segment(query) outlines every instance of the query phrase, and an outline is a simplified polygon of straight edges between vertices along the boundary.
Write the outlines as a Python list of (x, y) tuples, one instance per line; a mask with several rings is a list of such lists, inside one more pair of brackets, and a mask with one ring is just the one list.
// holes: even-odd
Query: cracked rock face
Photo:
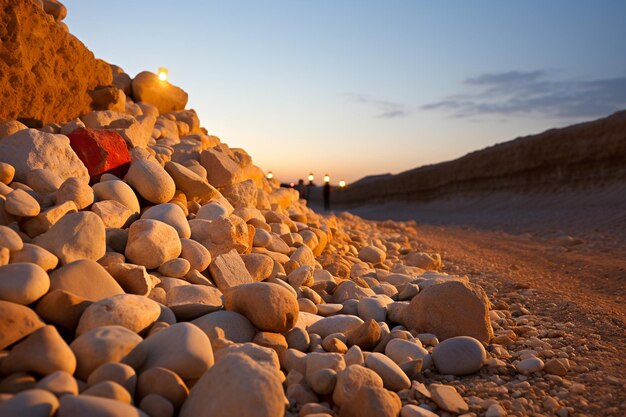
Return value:
[[(92, 99), (88, 92), (102, 86), (111, 85), (112, 75), (110, 66), (102, 60), (96, 59), (91, 51), (75, 37), (67, 32), (62, 23), (56, 22), (54, 16), (48, 14), (33, 1), (11, 0), (0, 0), (0, 57), (0, 120), (23, 118), (41, 123), (67, 121), (91, 110)], [(57, 18), (61, 17), (60, 13), (54, 12)]]

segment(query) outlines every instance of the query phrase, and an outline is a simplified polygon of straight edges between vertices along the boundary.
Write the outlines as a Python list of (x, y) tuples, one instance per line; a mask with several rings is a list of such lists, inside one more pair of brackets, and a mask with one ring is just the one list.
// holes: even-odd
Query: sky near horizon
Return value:
[(131, 77), (140, 71), (168, 67), (170, 81), (189, 92), (189, 107), (197, 110), (202, 125), (230, 146), (245, 148), (256, 164), (287, 183), (314, 173), (318, 179), (328, 172), (334, 184), (342, 178), (350, 182), (369, 174), (396, 173), (420, 166), (457, 158), (468, 152), (518, 137), (607, 115), (626, 106), (625, 1), (534, 0), (519, 2), (493, 0), (469, 1), (374, 1), (370, 0), (264, 1), (65, 0), (68, 28), (100, 58), (122, 67)]

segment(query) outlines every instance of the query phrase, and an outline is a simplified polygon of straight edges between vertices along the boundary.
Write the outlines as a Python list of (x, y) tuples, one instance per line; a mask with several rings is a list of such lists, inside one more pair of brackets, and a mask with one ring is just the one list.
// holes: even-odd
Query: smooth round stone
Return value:
[(389, 341), (385, 347), (385, 354), (398, 365), (417, 359), (422, 359), (424, 362), (424, 367), (427, 367), (427, 363), (431, 362), (427, 358), (429, 355), (428, 351), (419, 344), (412, 341), (399, 338), (394, 338)]
[(253, 246), (256, 247), (265, 247), (269, 246), (272, 240), (272, 236), (271, 235), (268, 231), (258, 228), (257, 228), (254, 235), (253, 240)]
[(19, 234), (12, 229), (4, 225), (0, 225), (0, 247), (3, 247), (9, 249), (9, 251), (13, 252), (21, 250), (23, 247), (23, 242)]
[(12, 320), (0, 320), (0, 349), (4, 349), (8, 346), (30, 334), (40, 328), (45, 326), (45, 324), (34, 311), (29, 308), (19, 304), (0, 300), (0, 318), (10, 317)]
[[(58, 258), (53, 254), (47, 250), (39, 246), (27, 243), (24, 243), (20, 250), (11, 251), (11, 258), (10, 263), (31, 263), (36, 264), (46, 271), (53, 270), (58, 264)], [(1, 241), (0, 246), (2, 246)]]
[(305, 352), (309, 349), (310, 343), (310, 339), (309, 335), (307, 331), (298, 327), (296, 327), (287, 333), (285, 337), (289, 348), (299, 350), (297, 351)]
[(51, 283), (50, 290), (63, 290), (90, 301), (98, 301), (105, 298), (124, 293), (123, 289), (107, 271), (101, 265), (96, 262), (91, 260), (83, 259), (65, 265), (51, 273), (50, 278)]
[(137, 376), (135, 370), (127, 364), (116, 362), (102, 364), (91, 373), (88, 378), (87, 381), (88, 386), (92, 386), (105, 381), (110, 381), (118, 383), (122, 386), (134, 397), (137, 381)]
[(347, 333), (364, 323), (363, 320), (358, 317), (340, 314), (324, 318), (308, 326), (306, 330), (310, 333), (315, 333), (324, 338), (333, 333)]
[(308, 379), (310, 386), (315, 393), (322, 395), (326, 395), (332, 393), (337, 381), (337, 374), (334, 370), (330, 369), (322, 369), (312, 374)]
[(377, 247), (373, 246), (365, 246), (359, 251), (358, 255), (359, 259), (365, 262), (376, 264), (384, 262), (386, 258), (386, 253), (381, 249)]
[(177, 409), (181, 407), (190, 392), (183, 380), (175, 373), (168, 369), (160, 367), (154, 367), (142, 372), (139, 376), (137, 388), (137, 393), (140, 399), (144, 398), (151, 394), (157, 394), (168, 400)]
[(146, 412), (150, 417), (173, 417), (175, 409), (172, 403), (165, 398), (157, 394), (149, 394), (141, 400), (139, 407), (142, 411)]
[(251, 342), (255, 336), (256, 330), (250, 321), (243, 315), (235, 312), (222, 310), (224, 311), (218, 311), (204, 315), (191, 322), (198, 327), (213, 341), (218, 337), (217, 328), (221, 328), (224, 333), (223, 337), (233, 342), (240, 343), (244, 343)]
[(65, 395), (78, 395), (79, 390), (77, 381), (72, 375), (65, 371), (57, 371), (48, 375), (36, 383), (35, 388), (44, 389), (54, 394), (58, 397)]
[(360, 365), (351, 365), (346, 368), (337, 374), (337, 381), (333, 393), (333, 401), (340, 407), (352, 401), (359, 390), (362, 386), (378, 387), (383, 388), (383, 381), (377, 373)]
[(342, 304), (328, 303), (324, 304), (321, 304), (317, 305), (317, 314), (318, 314), (325, 317), (337, 314), (339, 312), (342, 310), (343, 306)]
[(73, 374), (77, 365), (77, 361), (75, 356), (69, 346), (67, 345), (54, 326), (48, 325), (37, 330), (13, 347), (6, 358), (2, 362), (2, 369), (3, 373), (8, 374), (19, 372), (35, 372), (42, 375), (47, 375), (60, 370)]
[(378, 387), (363, 386), (356, 394), (353, 400), (345, 405), (341, 410), (341, 417), (396, 417), (399, 415), (402, 405), (401, 401), (397, 394), (386, 389)]
[[(161, 367), (169, 369), (177, 374), (184, 380), (190, 380), (198, 378), (215, 363), (210, 340), (206, 334), (196, 326), (190, 323), (178, 323), (149, 335), (142, 343), (142, 347), (147, 351), (147, 356), (143, 363), (143, 369), (148, 369), (154, 367)], [(132, 367), (134, 363), (128, 362)]]
[(137, 197), (133, 190), (127, 184), (120, 180), (110, 180), (108, 181), (103, 181), (93, 185), (93, 190), (98, 201), (109, 200), (113, 200), (118, 202), (129, 208), (134, 213), (140, 213), (140, 205)]
[(477, 372), (481, 369), (486, 358), (486, 353), (482, 344), (477, 340), (466, 335), (447, 339), (438, 344), (432, 351), (432, 359), (439, 373), (459, 376), (466, 375)]
[(318, 311), (318, 308), (316, 304), (312, 301), (306, 298), (300, 298), (297, 300), (300, 313), (304, 312), (314, 314), (316, 315)]
[(14, 177), (15, 173), (15, 168), (11, 165), (7, 163), (3, 162), (0, 162), (0, 182), (8, 185), (9, 184), (11, 183)]
[(124, 387), (117, 383), (112, 381), (103, 381), (98, 383), (91, 386), (81, 393), (81, 395), (86, 396), (92, 396), (111, 399), (127, 404), (132, 404), (132, 399), (130, 394)]
[[(529, 374), (534, 372), (538, 372), (542, 370), (544, 366), (544, 362), (540, 359), (536, 357), (529, 357), (518, 362), (515, 366), (517, 371), (523, 374)], [(440, 343), (441, 346), (445, 341)]]
[(185, 276), (189, 272), (190, 268), (190, 263), (185, 259), (181, 258), (177, 258), (168, 261), (162, 264), (158, 269), (161, 274), (171, 277), (177, 278), (181, 278)]
[(104, 417), (151, 417), (147, 414), (133, 406), (112, 399), (86, 395), (80, 395), (78, 396), (63, 396), (60, 400), (60, 405), (56, 417), (74, 417), (81, 416)]
[(180, 239), (182, 248), (180, 258), (186, 259), (190, 265), (190, 269), (194, 269), (200, 272), (206, 270), (211, 262), (211, 254), (204, 246), (195, 240), (187, 239)]
[(46, 390), (40, 389), (30, 389), (21, 392), (9, 399), (0, 403), (0, 416), (13, 417), (49, 417), (53, 416), (59, 406), (59, 402), (56, 396)]
[(56, 203), (60, 204), (67, 201), (71, 201), (75, 203), (78, 210), (82, 210), (93, 204), (95, 198), (94, 193), (87, 180), (74, 177), (71, 177), (64, 181), (55, 194)]
[(411, 384), (410, 380), (398, 365), (385, 355), (375, 352), (373, 352), (368, 354), (365, 360), (366, 366), (378, 374), (382, 379), (385, 388), (395, 392), (405, 389), (410, 388)]
[(145, 266), (148, 270), (157, 268), (164, 263), (179, 256), (182, 249), (179, 237), (177, 231), (172, 227), (164, 223), (157, 220), (147, 219), (142, 219), (134, 222), (129, 229), (128, 240), (125, 251), (126, 258), (132, 263)]
[(103, 299), (89, 306), (84, 312), (78, 324), (76, 331), (77, 337), (91, 330), (101, 326), (118, 325), (122, 326), (136, 333), (141, 333), (147, 331), (152, 324), (158, 319), (161, 313), (161, 309), (158, 303), (146, 297), (132, 294), (122, 294)]
[(82, 380), (87, 380), (90, 374), (97, 368), (105, 363), (114, 362), (118, 362), (124, 358), (132, 351), (133, 355), (137, 362), (144, 361), (146, 352), (145, 349), (138, 348), (135, 352), (134, 350), (143, 340), (140, 336), (128, 329), (121, 326), (104, 326), (96, 328), (83, 334), (75, 339), (70, 346), (76, 357), (77, 361), (76, 376)]
[(28, 305), (34, 302), (44, 295), (50, 287), (50, 280), (47, 273), (38, 265), (31, 263), (13, 263), (8, 265), (0, 266), (0, 299), (24, 305)]
[(179, 206), (173, 203), (166, 203), (164, 204), (159, 204), (150, 208), (144, 212), (141, 216), (142, 219), (151, 219), (158, 220), (171, 226), (177, 231), (180, 238), (189, 239), (191, 235), (191, 230), (184, 212)]
[(438, 417), (438, 415), (424, 408), (411, 404), (406, 404), (401, 410), (400, 417)]
[(228, 209), (216, 202), (212, 202), (201, 206), (196, 215), (196, 219), (209, 220), (217, 220), (223, 218), (227, 218), (229, 215)]
[(166, 203), (174, 197), (176, 187), (174, 181), (160, 164), (154, 160), (150, 159), (141, 159), (133, 162), (130, 167), (124, 180), (135, 189), (146, 200), (156, 204)]
[(387, 304), (381, 299), (377, 297), (372, 297), (359, 300), (357, 308), (358, 313), (359, 317), (365, 321), (372, 319), (377, 322), (384, 322), (386, 319), (387, 308)]
[(16, 189), (7, 195), (4, 205), (6, 212), (15, 216), (22, 217), (33, 217), (38, 215), (40, 211), (40, 204), (32, 196), (22, 189)]

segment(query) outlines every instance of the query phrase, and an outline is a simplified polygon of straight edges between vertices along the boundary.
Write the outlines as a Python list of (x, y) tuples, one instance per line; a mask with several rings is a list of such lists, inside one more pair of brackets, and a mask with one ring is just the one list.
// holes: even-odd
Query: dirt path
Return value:
[(590, 415), (626, 415), (626, 390), (621, 384), (626, 376), (626, 307), (624, 300), (626, 293), (626, 248), (615, 244), (608, 248), (605, 242), (597, 241), (570, 242), (539, 239), (530, 235), (511, 235), (506, 233), (481, 230), (467, 227), (418, 225), (419, 242), (427, 249), (439, 252), (444, 260), (444, 269), (451, 273), (467, 274), (484, 286), (493, 300), (512, 298), (522, 289), (529, 288), (533, 295), (524, 299), (525, 306), (534, 314), (559, 323), (572, 323), (571, 330), (585, 347), (579, 350), (578, 371), (571, 380), (586, 384), (589, 404), (582, 408)]

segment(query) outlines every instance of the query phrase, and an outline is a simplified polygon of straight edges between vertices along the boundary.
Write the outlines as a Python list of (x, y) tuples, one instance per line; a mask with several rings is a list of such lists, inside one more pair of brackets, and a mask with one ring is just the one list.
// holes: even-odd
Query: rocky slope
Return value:
[(513, 192), (518, 193), (555, 191), (567, 189), (595, 188), (626, 181), (626, 111), (622, 111), (605, 118), (560, 129), (553, 129), (537, 135), (523, 137), (471, 153), (456, 160), (418, 168), (395, 175), (351, 185), (340, 193), (333, 193), (333, 199), (336, 203), (351, 206), (367, 203), (379, 203), (397, 200), (422, 202), (451, 197), (488, 195), (497, 192)]

